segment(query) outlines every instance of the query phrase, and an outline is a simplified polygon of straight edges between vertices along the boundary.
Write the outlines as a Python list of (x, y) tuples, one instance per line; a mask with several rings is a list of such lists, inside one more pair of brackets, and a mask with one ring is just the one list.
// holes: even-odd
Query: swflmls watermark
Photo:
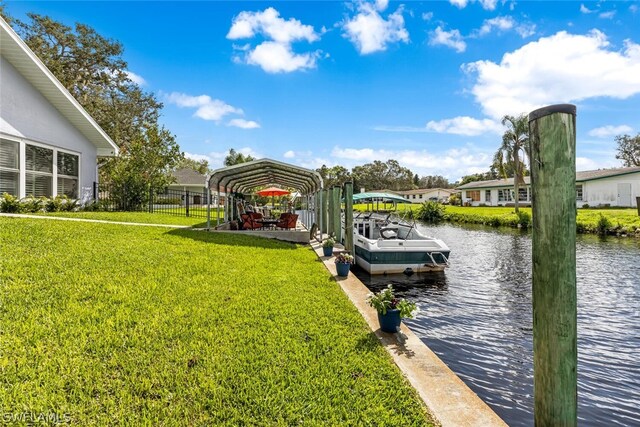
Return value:
[(0, 412), (0, 424), (12, 424), (21, 423), (29, 425), (29, 426), (42, 424), (47, 425), (52, 425), (69, 424), (71, 421), (71, 416), (67, 413), (59, 413), (51, 411), (47, 412), (33, 412), (26, 411), (22, 412)]

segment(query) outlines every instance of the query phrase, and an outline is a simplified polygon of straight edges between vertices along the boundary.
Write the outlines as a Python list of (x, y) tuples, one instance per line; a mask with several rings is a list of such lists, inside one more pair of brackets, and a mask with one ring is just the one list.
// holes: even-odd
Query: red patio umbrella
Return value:
[(280, 196), (290, 194), (290, 192), (286, 190), (276, 187), (269, 187), (264, 189), (257, 192), (255, 193), (261, 196), (266, 196), (266, 197), (270, 196), (272, 197), (272, 209), (274, 206), (274, 200), (273, 198), (276, 196)]

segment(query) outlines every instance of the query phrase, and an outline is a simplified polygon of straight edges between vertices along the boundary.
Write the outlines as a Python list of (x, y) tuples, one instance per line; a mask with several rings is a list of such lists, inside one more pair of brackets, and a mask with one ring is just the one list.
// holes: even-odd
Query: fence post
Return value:
[(149, 213), (153, 213), (153, 199), (154, 195), (153, 194), (153, 190), (151, 186), (150, 186), (149, 190), (148, 209)]
[(94, 181), (93, 184), (93, 201), (96, 202), (98, 201), (98, 183)]
[(345, 247), (351, 254), (355, 255), (354, 249), (353, 216), (353, 182), (346, 182), (344, 185), (345, 211)]
[(576, 215), (575, 184), (576, 106), (562, 103), (539, 109), (529, 113), (529, 128), (531, 147), (531, 178), (533, 218), (532, 250), (533, 268), (533, 335), (534, 357), (534, 417), (536, 426), (577, 426), (577, 317), (576, 274)]
[(189, 206), (190, 202), (189, 197), (189, 191), (186, 191), (185, 202), (186, 213), (186, 217), (189, 217)]

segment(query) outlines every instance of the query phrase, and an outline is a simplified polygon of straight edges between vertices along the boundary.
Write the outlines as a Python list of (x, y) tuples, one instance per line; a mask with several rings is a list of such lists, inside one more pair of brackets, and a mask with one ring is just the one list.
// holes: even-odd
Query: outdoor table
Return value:
[(274, 228), (279, 221), (276, 219), (271, 219), (273, 220), (267, 219), (262, 219), (262, 220), (255, 221), (261, 224), (262, 224), (262, 228), (270, 228), (273, 226)]

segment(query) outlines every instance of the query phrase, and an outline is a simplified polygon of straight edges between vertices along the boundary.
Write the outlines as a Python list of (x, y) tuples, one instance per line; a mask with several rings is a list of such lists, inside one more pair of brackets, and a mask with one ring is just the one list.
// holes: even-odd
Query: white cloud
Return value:
[(366, 2), (362, 2), (358, 4), (358, 13), (351, 19), (347, 20), (343, 23), (344, 37), (350, 40), (356, 47), (361, 55), (363, 55), (386, 50), (387, 46), (391, 43), (401, 42), (408, 43), (409, 39), (409, 34), (404, 25), (403, 10), (401, 5), (395, 12), (388, 15), (386, 20), (378, 13), (384, 10), (377, 7), (384, 3), (386, 9), (386, 2), (376, 2), (376, 5)]
[(250, 44), (238, 46), (234, 44), (234, 49), (243, 53), (233, 57), (234, 62), (251, 64), (260, 66), (264, 71), (271, 73), (292, 72), (316, 67), (316, 60), (321, 55), (320, 51), (298, 54), (293, 51), (291, 44), (297, 41), (315, 42), (319, 40), (319, 36), (311, 25), (305, 25), (295, 18), (284, 20), (276, 9), (270, 7), (261, 12), (252, 12), (244, 11), (234, 18), (230, 29), (227, 35), (228, 39), (233, 40), (253, 38), (260, 34), (267, 39), (252, 49)]
[(610, 11), (606, 12), (603, 12), (599, 14), (599, 18), (606, 19), (613, 19), (616, 13), (616, 11)]
[(463, 65), (463, 70), (476, 76), (476, 81), (471, 91), (485, 114), (496, 120), (506, 114), (516, 114), (529, 112), (542, 106), (557, 103), (575, 102), (594, 97), (607, 97), (625, 99), (640, 92), (640, 46), (629, 40), (624, 41), (624, 49), (619, 51), (610, 49), (606, 36), (598, 30), (594, 30), (584, 35), (574, 35), (563, 31), (527, 44), (516, 50), (505, 54), (499, 64), (486, 60)]
[[(207, 95), (193, 96), (178, 92), (173, 92), (168, 94), (160, 92), (165, 102), (173, 104), (181, 108), (196, 108), (194, 116), (205, 120), (214, 121), (218, 123), (225, 117), (229, 115), (243, 115), (244, 113), (242, 109), (234, 107), (218, 99), (213, 99)], [(231, 120), (227, 125), (247, 129), (260, 128), (259, 124), (253, 121), (236, 118)]]
[(636, 13), (640, 10), (640, 7), (638, 5), (634, 4), (633, 4), (629, 7), (629, 11), (635, 14)]
[(515, 25), (515, 21), (512, 17), (508, 16), (502, 17), (497, 17), (490, 19), (485, 20), (479, 31), (479, 35), (485, 35), (491, 33), (495, 28), (499, 31), (506, 31), (513, 28)]
[(433, 18), (434, 14), (433, 12), (426, 12), (422, 14), (422, 19), (425, 21), (429, 21)]
[(244, 129), (254, 129), (262, 127), (256, 122), (239, 118), (237, 118), (229, 121), (227, 125)]
[(303, 25), (300, 21), (293, 18), (286, 21), (279, 16), (279, 12), (275, 9), (270, 7), (261, 12), (250, 12), (244, 11), (234, 18), (232, 25), (226, 37), (232, 40), (251, 38), (260, 33), (278, 43), (287, 44), (300, 40), (305, 40), (309, 42), (313, 42), (319, 39), (312, 26), (308, 25)]
[[(494, 10), (496, 6), (497, 2), (497, 0), (479, 0), (479, 2), (483, 8), (483, 9), (488, 10)], [(466, 7), (470, 2), (474, 2), (476, 0), (449, 0), (450, 3), (460, 9), (462, 9)]]
[(375, 0), (375, 5), (377, 10), (381, 12), (385, 10), (388, 6), (389, 1), (387, 0)]
[[(185, 156), (198, 161), (203, 160), (207, 160), (211, 169), (219, 168), (224, 166), (224, 161), (225, 157), (230, 153), (228, 149), (225, 151), (212, 151), (206, 154), (189, 153), (185, 152)], [(236, 151), (244, 155), (249, 155), (257, 159), (265, 157), (260, 153), (249, 147), (244, 147), (239, 149), (236, 149)]]
[(260, 44), (245, 56), (246, 63), (259, 66), (265, 71), (271, 73), (292, 72), (298, 70), (316, 68), (316, 60), (320, 53), (319, 52), (300, 54), (295, 54), (290, 45), (267, 41)]
[(455, 29), (450, 31), (443, 30), (441, 26), (438, 26), (435, 31), (430, 33), (429, 45), (443, 45), (452, 48), (459, 53), (463, 53), (466, 49), (466, 44), (463, 39), (459, 31), (460, 30)]
[(580, 7), (580, 12), (584, 14), (590, 14), (594, 12), (595, 12), (595, 10), (591, 10), (588, 8), (583, 4), (581, 4)]
[(450, 3), (460, 9), (462, 9), (466, 7), (468, 3), (468, 0), (449, 0)]
[(125, 71), (125, 73), (130, 80), (135, 83), (141, 86), (143, 86), (147, 84), (146, 80), (141, 76), (137, 74), (130, 71)]
[(476, 31), (473, 35), (479, 37), (487, 35), (494, 31), (501, 33), (513, 30), (515, 31), (523, 38), (529, 37), (535, 34), (536, 25), (531, 23), (517, 23), (513, 17), (509, 16), (501, 16), (485, 20), (480, 29)]
[(283, 156), (285, 158), (294, 158), (295, 156), (295, 152), (291, 150), (285, 152)]
[(385, 161), (389, 159), (395, 159), (402, 165), (421, 175), (442, 175), (452, 180), (458, 179), (463, 175), (485, 171), (492, 160), (493, 152), (485, 152), (472, 147), (455, 148), (439, 153), (422, 150), (390, 150), (366, 148), (348, 148), (334, 147), (331, 153), (332, 158), (340, 159), (340, 164), (349, 168), (376, 160)]
[(614, 137), (621, 134), (627, 134), (631, 133), (633, 129), (630, 126), (626, 125), (615, 126), (611, 125), (595, 128), (589, 131), (587, 135), (593, 136), (599, 138), (607, 138)]
[(496, 121), (489, 119), (477, 119), (466, 116), (460, 116), (455, 118), (436, 121), (429, 121), (426, 125), (427, 129), (434, 132), (470, 136), (476, 136), (487, 133), (494, 133), (500, 135), (504, 133), (504, 127)]

